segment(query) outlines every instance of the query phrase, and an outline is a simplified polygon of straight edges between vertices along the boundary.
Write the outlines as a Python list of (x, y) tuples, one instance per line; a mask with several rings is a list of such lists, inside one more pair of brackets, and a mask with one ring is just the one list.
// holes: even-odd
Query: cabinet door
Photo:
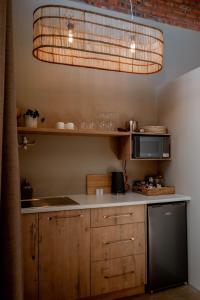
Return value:
[(26, 214), (22, 215), (22, 237), (23, 253), (24, 275), (24, 299), (33, 300), (39, 299), (38, 298), (38, 214)]
[(73, 211), (69, 211), (46, 213), (41, 213), (39, 219), (39, 299), (42, 300), (46, 299), (51, 300), (69, 300), (86, 297), (90, 295), (90, 210), (75, 210)]

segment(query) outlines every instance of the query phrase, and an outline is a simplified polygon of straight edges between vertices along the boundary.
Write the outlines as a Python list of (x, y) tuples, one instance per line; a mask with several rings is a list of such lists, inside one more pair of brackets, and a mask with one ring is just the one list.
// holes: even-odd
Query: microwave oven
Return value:
[(169, 159), (170, 157), (170, 136), (162, 135), (133, 135), (132, 138), (133, 147), (132, 148), (133, 152), (132, 153), (132, 158), (145, 159)]

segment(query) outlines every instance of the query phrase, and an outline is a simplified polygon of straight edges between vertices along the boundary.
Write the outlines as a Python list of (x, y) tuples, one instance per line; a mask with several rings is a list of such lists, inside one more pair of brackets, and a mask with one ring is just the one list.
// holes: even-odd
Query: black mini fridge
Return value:
[(147, 281), (147, 290), (151, 293), (164, 289), (187, 283), (188, 279), (187, 243), (187, 206), (186, 202), (175, 202), (177, 203), (158, 204), (148, 205), (148, 241), (147, 245), (148, 249), (147, 262), (148, 266), (147, 273), (148, 280)]

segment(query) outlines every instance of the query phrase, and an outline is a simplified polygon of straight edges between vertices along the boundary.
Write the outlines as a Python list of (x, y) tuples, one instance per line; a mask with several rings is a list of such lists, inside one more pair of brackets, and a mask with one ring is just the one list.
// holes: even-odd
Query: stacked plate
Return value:
[(145, 133), (149, 133), (162, 134), (166, 134), (168, 131), (166, 127), (164, 126), (144, 126), (143, 128)]

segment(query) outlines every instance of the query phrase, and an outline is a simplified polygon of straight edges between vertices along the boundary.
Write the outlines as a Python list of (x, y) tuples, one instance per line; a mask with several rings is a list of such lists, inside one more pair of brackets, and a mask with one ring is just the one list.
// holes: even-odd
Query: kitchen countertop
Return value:
[(84, 194), (72, 195), (65, 195), (68, 197), (77, 202), (80, 205), (69, 205), (57, 206), (39, 207), (25, 208), (21, 209), (21, 213), (30, 213), (51, 212), (55, 211), (74, 210), (94, 208), (113, 207), (119, 206), (138, 205), (162, 203), (167, 203), (183, 201), (187, 201), (192, 200), (190, 196), (181, 195), (177, 194), (157, 196), (145, 196), (140, 194), (134, 193), (129, 193), (125, 194), (120, 194), (116, 195), (110, 194), (104, 194), (103, 196), (89, 195)]

